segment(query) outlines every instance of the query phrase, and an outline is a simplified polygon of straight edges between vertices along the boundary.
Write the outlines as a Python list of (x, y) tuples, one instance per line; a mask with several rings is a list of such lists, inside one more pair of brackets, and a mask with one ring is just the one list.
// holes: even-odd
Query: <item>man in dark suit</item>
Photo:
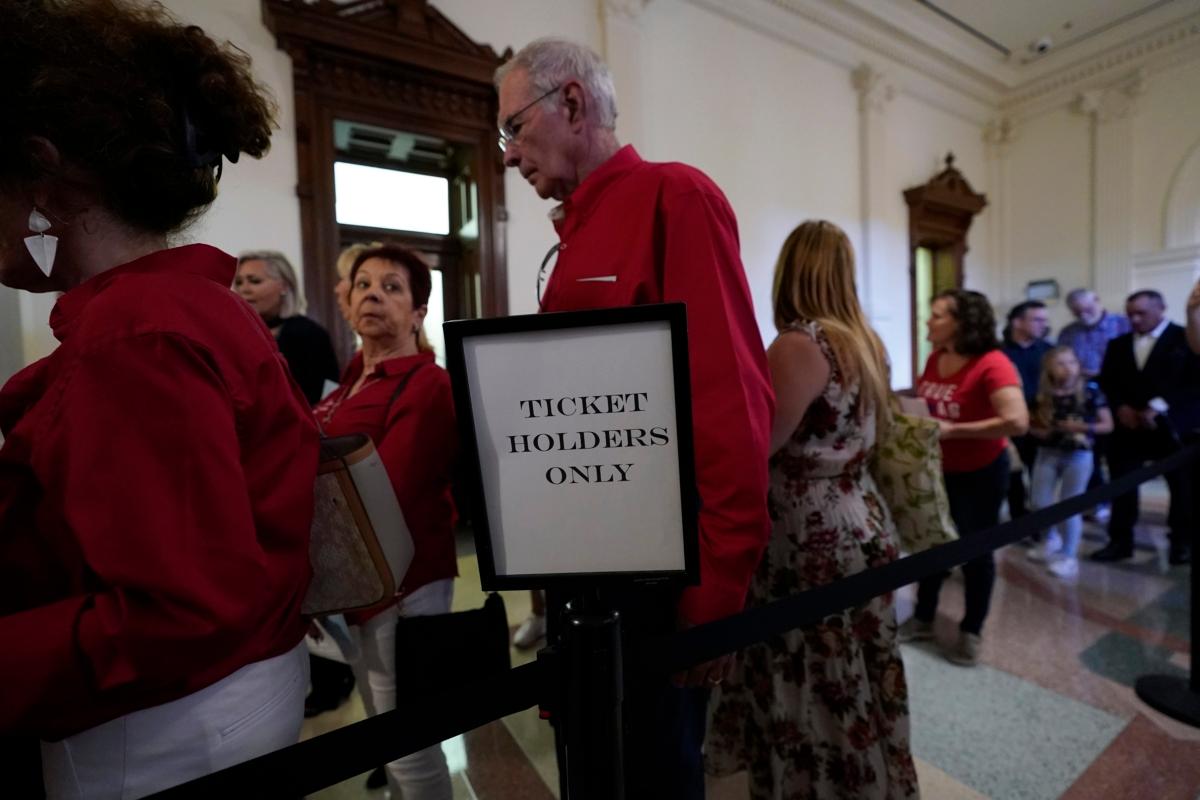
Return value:
[[(1110, 442), (1110, 467), (1114, 479), (1137, 469), (1146, 462), (1162, 458), (1179, 449), (1200, 424), (1200, 358), (1189, 350), (1185, 329), (1165, 319), (1166, 303), (1157, 291), (1141, 290), (1128, 297), (1126, 309), (1133, 331), (1116, 338), (1109, 344), (1101, 367), (1100, 382), (1114, 411), (1116, 426)], [(1189, 491), (1193, 468), (1189, 466), (1165, 475), (1171, 495), (1168, 522), (1170, 533), (1170, 564), (1189, 564), (1196, 500)], [(1117, 561), (1131, 557), (1133, 550), (1133, 528), (1138, 516), (1138, 490), (1114, 498), (1109, 526), (1109, 544), (1091, 556), (1098, 561)]]

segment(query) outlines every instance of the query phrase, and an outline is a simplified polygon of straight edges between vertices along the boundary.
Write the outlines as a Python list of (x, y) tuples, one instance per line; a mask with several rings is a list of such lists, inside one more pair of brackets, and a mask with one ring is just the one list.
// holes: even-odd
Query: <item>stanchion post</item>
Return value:
[(564, 757), (560, 766), (565, 772), (566, 800), (624, 800), (622, 713), (622, 669), (621, 620), (618, 612), (602, 606), (593, 595), (570, 602), (566, 608), (560, 642), (563, 689), (561, 702), (560, 735), (565, 737)]
[[(1161, 674), (1140, 676), (1135, 683), (1135, 692), (1142, 701), (1159, 712), (1195, 727), (1200, 727), (1200, 629), (1200, 583), (1195, 579), (1194, 567), (1189, 567), (1190, 593), (1190, 678)], [(1194, 492), (1200, 492), (1200, 462), (1192, 461), (1184, 468), (1190, 471), (1189, 488)], [(1197, 534), (1197, 526), (1200, 522), (1200, 518), (1194, 518), (1191, 527), (1191, 546), (1193, 557), (1199, 553), (1200, 539)], [(1194, 508), (1200, 507), (1198, 496), (1189, 499), (1194, 503)], [(1184, 498), (1171, 497), (1171, 502), (1183, 502)]]

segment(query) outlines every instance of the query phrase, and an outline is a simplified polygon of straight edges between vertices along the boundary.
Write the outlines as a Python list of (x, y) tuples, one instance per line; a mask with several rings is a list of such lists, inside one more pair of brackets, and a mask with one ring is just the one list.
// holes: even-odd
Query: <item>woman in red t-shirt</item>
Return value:
[[(1007, 437), (1024, 434), (1028, 427), (1028, 414), (1019, 377), (1010, 360), (999, 350), (993, 309), (983, 293), (960, 289), (941, 293), (932, 300), (927, 339), (934, 347), (917, 387), (917, 394), (925, 400), (941, 428), (943, 468), (952, 516), (961, 536), (969, 536), (996, 526), (1008, 483)], [(965, 588), (965, 612), (955, 644), (946, 650), (946, 657), (956, 663), (969, 666), (978, 662), (982, 626), (987, 614), (996, 571), (991, 552), (963, 565)], [(915, 615), (900, 628), (901, 641), (932, 639), (939, 592), (946, 573), (920, 581)]]

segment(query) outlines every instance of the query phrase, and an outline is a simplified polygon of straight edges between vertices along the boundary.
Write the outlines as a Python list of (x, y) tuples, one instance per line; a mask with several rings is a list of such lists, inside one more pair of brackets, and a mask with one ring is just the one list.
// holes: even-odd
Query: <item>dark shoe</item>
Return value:
[(384, 767), (377, 767), (369, 774), (366, 783), (366, 788), (371, 790), (383, 788), (387, 786), (387, 775)]
[(1125, 560), (1131, 558), (1133, 554), (1132, 548), (1111, 543), (1090, 555), (1091, 560), (1099, 562), (1113, 562)]
[(1169, 564), (1174, 565), (1185, 565), (1191, 563), (1191, 547), (1187, 545), (1171, 546), (1169, 553)]

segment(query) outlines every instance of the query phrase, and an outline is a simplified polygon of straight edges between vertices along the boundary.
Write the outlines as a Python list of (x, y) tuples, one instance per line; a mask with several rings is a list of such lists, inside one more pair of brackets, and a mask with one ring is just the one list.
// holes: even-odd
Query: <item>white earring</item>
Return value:
[(24, 239), (25, 244), (32, 258), (46, 276), (50, 275), (56, 255), (58, 238), (53, 235), (48, 235), (44, 233), (52, 227), (49, 219), (34, 207), (29, 216), (28, 223), (29, 230), (35, 234)]

